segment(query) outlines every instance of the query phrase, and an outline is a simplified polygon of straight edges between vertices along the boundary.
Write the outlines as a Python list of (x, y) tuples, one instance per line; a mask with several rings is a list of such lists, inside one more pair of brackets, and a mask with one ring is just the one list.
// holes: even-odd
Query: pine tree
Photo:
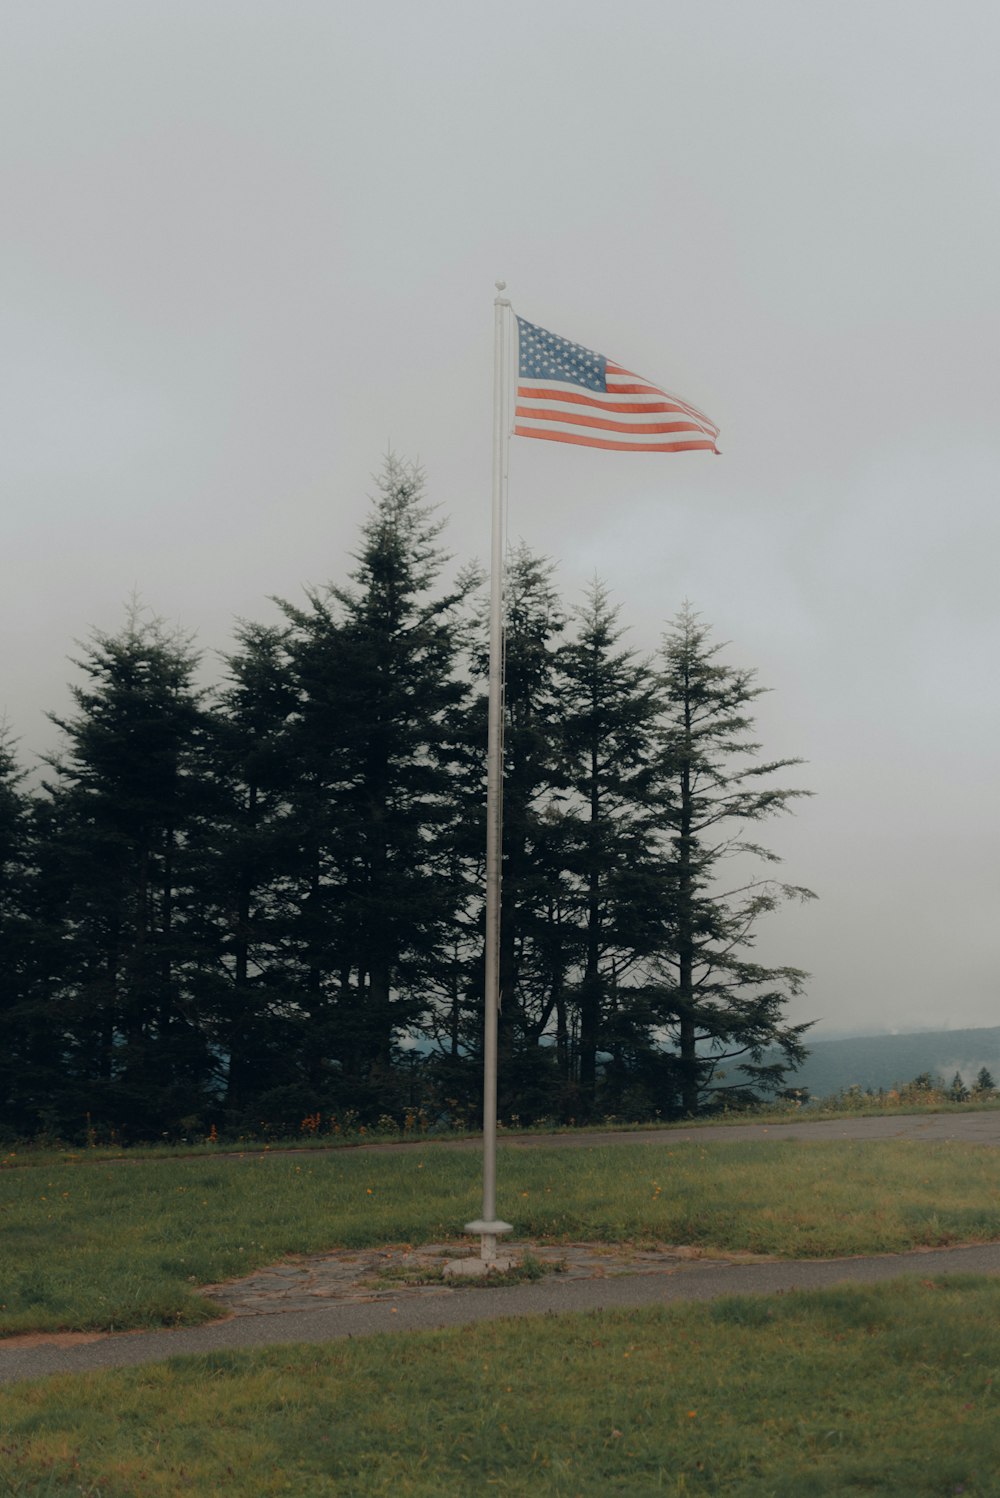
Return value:
[(191, 834), (192, 888), (187, 905), (188, 927), (197, 942), (196, 966), (191, 978), (199, 1012), (210, 1029), (223, 1071), (224, 1103), (231, 1114), (254, 1109), (256, 1101), (276, 1088), (296, 1083), (304, 1042), (284, 953), (287, 888), (294, 866), (287, 814), (295, 765), (288, 741), (288, 721), (296, 705), (283, 629), (240, 622), (236, 632), (239, 649), (226, 658), (227, 678), (206, 721), (205, 806)]
[(392, 1104), (392, 1050), (397, 1038), (425, 1016), (428, 974), (438, 960), (439, 942), (454, 905), (444, 833), (451, 816), (448, 723), (466, 690), (455, 669), (461, 638), (457, 620), (465, 585), (444, 593), (438, 588), (446, 557), (437, 543), (442, 527), (424, 500), (421, 472), (390, 457), (383, 471), (349, 586), (309, 591), (306, 609), (281, 603), (291, 627), (287, 646), (298, 700), (287, 740), (300, 768), (291, 814), (298, 828), (300, 861), (292, 936), (298, 952), (303, 1004), (309, 1017), (315, 1082), (333, 1065), (342, 1092), (368, 1108)]
[(972, 1089), (973, 1095), (980, 1099), (996, 1092), (996, 1084), (989, 1070), (984, 1066), (979, 1070)]
[(26, 878), (30, 860), (29, 826), (30, 799), (21, 788), (26, 774), (17, 761), (14, 742), (6, 721), (0, 721), (0, 937), (0, 993), (8, 994), (17, 990), (19, 961), (18, 952), (23, 940), (24, 899)]
[(64, 957), (53, 1012), (53, 1036), (62, 1035), (68, 1078), (78, 1085), (74, 1106), (81, 1117), (86, 1107), (129, 1130), (147, 1133), (196, 1115), (204, 1102), (212, 1068), (206, 1038), (185, 997), (183, 979), (187, 950), (178, 919), (178, 898), (187, 878), (186, 837), (201, 791), (196, 758), (203, 723), (194, 676), (198, 658), (188, 639), (173, 633), (133, 603), (124, 630), (114, 637), (97, 632), (79, 662), (88, 684), (70, 688), (78, 711), (71, 719), (52, 718), (65, 734), (66, 750), (48, 761), (56, 772), (43, 861), (61, 866), (63, 885), (60, 919)]
[[(812, 899), (810, 890), (753, 874), (728, 889), (722, 881), (723, 869), (732, 859), (743, 865), (776, 862), (775, 855), (744, 836), (743, 828), (787, 810), (805, 792), (771, 785), (772, 776), (799, 763), (794, 760), (758, 761), (750, 708), (762, 691), (751, 672), (721, 664), (707, 629), (686, 606), (665, 639), (661, 689), (665, 703), (662, 732), (663, 812), (671, 843), (671, 931), (654, 967), (654, 1010), (674, 1040), (679, 1065), (678, 1102), (683, 1114), (694, 1114), (710, 1097), (751, 1100), (780, 1089), (786, 1070), (804, 1059), (803, 1035), (809, 1025), (789, 1025), (782, 1016), (787, 1002), (802, 991), (805, 975), (793, 967), (767, 967), (749, 960), (758, 921), (788, 899)], [(782, 1056), (778, 1062), (765, 1061), (765, 1052), (775, 1047)]]
[(33, 1090), (30, 1075), (36, 1068), (38, 1025), (32, 1025), (29, 999), (31, 958), (31, 906), (29, 893), (33, 860), (31, 799), (22, 788), (26, 772), (19, 766), (14, 741), (5, 720), (0, 723), (0, 1013), (4, 1042), (0, 1050), (0, 1120), (7, 1128), (32, 1128), (35, 1123), (28, 1100)]
[(578, 1060), (579, 1114), (592, 1114), (597, 1093), (599, 1049), (617, 1053), (629, 1024), (629, 980), (640, 958), (652, 952), (662, 927), (667, 880), (657, 844), (656, 765), (656, 721), (659, 709), (656, 680), (650, 665), (619, 645), (624, 632), (603, 586), (595, 581), (577, 618), (578, 633), (560, 652), (561, 692), (561, 740), (573, 796), (570, 870), (576, 886), (581, 934), (581, 971), (574, 996), (579, 1018)]
[[(499, 963), (500, 1011), (498, 1028), (500, 1109), (527, 1119), (553, 1106), (553, 1063), (559, 1058), (541, 1044), (565, 999), (568, 974), (578, 954), (579, 936), (566, 877), (568, 826), (563, 805), (566, 781), (559, 742), (557, 651), (567, 618), (552, 582), (553, 566), (521, 546), (511, 551), (505, 574), (505, 684), (503, 738), (504, 764), (502, 850), (502, 890)], [(479, 707), (485, 743), (485, 704)], [(564, 1046), (557, 1017), (557, 1042)]]

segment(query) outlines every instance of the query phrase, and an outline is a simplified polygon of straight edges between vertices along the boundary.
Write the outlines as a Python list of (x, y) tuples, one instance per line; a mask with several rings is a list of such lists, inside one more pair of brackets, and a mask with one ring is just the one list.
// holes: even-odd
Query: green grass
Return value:
[(464, 1498), (484, 1490), (513, 1498), (605, 1498), (609, 1495), (732, 1495), (736, 1498), (831, 1498), (878, 1494), (893, 1498), (995, 1498), (1000, 1492), (1000, 1283), (957, 1277), (624, 1312), (498, 1322), (454, 1331), (191, 1357), (138, 1369), (17, 1384), (5, 1389), (0, 1427), (5, 1494), (34, 1498), (55, 1494), (92, 1498), (213, 1498), (217, 1494), (254, 1498)]
[[(423, 1243), (461, 1236), (462, 1224), (480, 1213), (480, 1160), (475, 1152), (431, 1148), (386, 1155), (351, 1150), (301, 1156), (252, 1155), (241, 1159), (168, 1159), (99, 1164), (67, 1162), (0, 1171), (0, 1331), (113, 1329), (195, 1323), (220, 1313), (197, 1294), (198, 1286), (241, 1275), (290, 1254), (400, 1242)], [(500, 1150), (498, 1207), (520, 1237), (554, 1241), (661, 1242), (789, 1257), (826, 1257), (1000, 1239), (1000, 1186), (995, 1152), (978, 1146), (894, 1141), (864, 1143), (784, 1141), (740, 1144), (667, 1140), (662, 1143), (567, 1149)]]

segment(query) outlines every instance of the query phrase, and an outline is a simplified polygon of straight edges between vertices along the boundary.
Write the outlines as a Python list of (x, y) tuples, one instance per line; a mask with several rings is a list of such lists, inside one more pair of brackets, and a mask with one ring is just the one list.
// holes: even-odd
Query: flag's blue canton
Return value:
[(518, 317), (519, 335), (519, 374), (523, 378), (569, 382), (591, 390), (606, 392), (606, 359), (601, 355), (549, 332)]

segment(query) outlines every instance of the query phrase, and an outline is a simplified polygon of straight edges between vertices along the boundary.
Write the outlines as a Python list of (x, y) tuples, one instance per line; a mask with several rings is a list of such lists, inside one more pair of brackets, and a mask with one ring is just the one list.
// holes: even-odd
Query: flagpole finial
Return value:
[(502, 295), (506, 288), (506, 282), (501, 279), (495, 280), (495, 286), (498, 294), (495, 300), (495, 305), (510, 306), (509, 299)]

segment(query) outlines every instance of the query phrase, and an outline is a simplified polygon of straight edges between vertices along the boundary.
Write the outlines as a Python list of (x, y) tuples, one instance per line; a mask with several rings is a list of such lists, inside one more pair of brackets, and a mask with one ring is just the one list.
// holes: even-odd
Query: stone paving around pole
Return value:
[[(201, 1293), (234, 1316), (257, 1316), (312, 1309), (329, 1302), (356, 1303), (424, 1296), (449, 1296), (471, 1293), (469, 1284), (441, 1283), (445, 1265), (461, 1251), (454, 1243), (413, 1246), (402, 1244), (359, 1250), (341, 1250), (289, 1258), (238, 1280), (202, 1287)], [(696, 1249), (664, 1245), (642, 1250), (593, 1243), (545, 1244), (514, 1242), (503, 1246), (517, 1261), (534, 1261), (545, 1276), (556, 1275), (565, 1280), (594, 1279), (625, 1275), (670, 1275), (693, 1260), (721, 1264), (758, 1261), (751, 1255), (706, 1256)], [(503, 1275), (490, 1276), (478, 1283), (504, 1283)]]

